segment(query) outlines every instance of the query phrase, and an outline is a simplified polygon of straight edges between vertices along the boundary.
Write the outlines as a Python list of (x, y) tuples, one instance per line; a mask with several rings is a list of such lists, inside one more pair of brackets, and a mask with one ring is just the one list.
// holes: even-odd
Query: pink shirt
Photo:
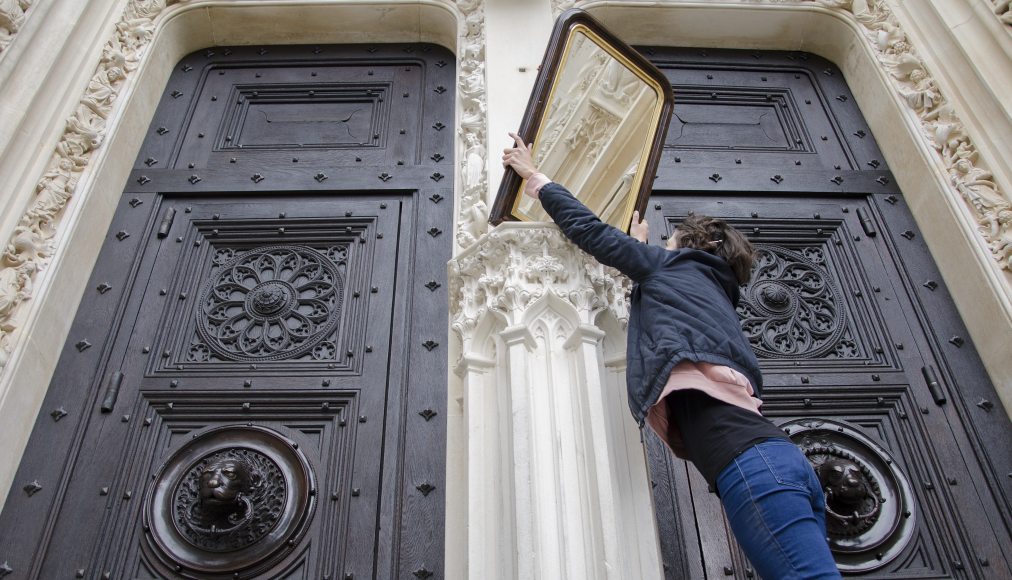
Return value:
[(754, 391), (750, 381), (741, 373), (729, 367), (702, 362), (696, 363), (684, 360), (674, 367), (664, 388), (657, 401), (648, 411), (647, 422), (663, 441), (667, 443), (677, 457), (686, 458), (680, 432), (676, 429), (669, 433), (668, 416), (664, 399), (674, 391), (693, 389), (699, 390), (718, 400), (759, 414), (762, 401), (752, 396)]

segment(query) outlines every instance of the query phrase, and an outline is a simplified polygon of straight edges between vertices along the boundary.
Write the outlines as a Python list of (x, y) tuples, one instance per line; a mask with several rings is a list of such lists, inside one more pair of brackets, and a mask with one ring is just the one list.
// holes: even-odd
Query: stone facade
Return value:
[(636, 524), (652, 517), (646, 471), (635, 426), (628, 420), (623, 389), (627, 280), (578, 253), (551, 225), (505, 224), (489, 231), (487, 211), (501, 175), (496, 152), (519, 121), (554, 16), (572, 6), (584, 7), (630, 43), (809, 50), (835, 61), (843, 70), (905, 193), (1007, 410), (1012, 407), (1012, 367), (1007, 346), (1012, 335), (1012, 172), (1004, 156), (1012, 147), (1012, 112), (1005, 96), (1012, 81), (1008, 1), (975, 0), (963, 11), (944, 0), (747, 0), (642, 2), (547, 0), (378, 0), (372, 3), (314, 0), (294, 6), (213, 0), (201, 2), (154, 0), (54, 0), (44, 5), (51, 19), (32, 17), (43, 2), (0, 0), (0, 111), (0, 167), (9, 177), (0, 187), (4, 248), (0, 273), (0, 417), (7, 443), (0, 453), (0, 494), (6, 493), (60, 353), (74, 313), (121, 188), (172, 66), (186, 52), (216, 44), (393, 41), (431, 41), (453, 48), (458, 56), (458, 95), (455, 258), (450, 262), (451, 296), (449, 330), (458, 339), (450, 357), (447, 496), (467, 499), (447, 507), (447, 577), (656, 577), (661, 573), (655, 531)]

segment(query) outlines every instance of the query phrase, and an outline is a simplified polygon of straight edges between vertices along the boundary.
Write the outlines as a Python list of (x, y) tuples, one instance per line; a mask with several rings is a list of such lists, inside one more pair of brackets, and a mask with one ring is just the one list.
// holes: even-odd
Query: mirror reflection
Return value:
[[(624, 230), (628, 228), (643, 176), (639, 168), (646, 167), (664, 98), (662, 86), (635, 67), (623, 55), (613, 51), (599, 36), (585, 26), (577, 25), (569, 36), (533, 146), (535, 164), (554, 181), (564, 185), (598, 214), (602, 220)], [(518, 196), (512, 209), (515, 218), (536, 221), (551, 221), (538, 202), (525, 196)]]

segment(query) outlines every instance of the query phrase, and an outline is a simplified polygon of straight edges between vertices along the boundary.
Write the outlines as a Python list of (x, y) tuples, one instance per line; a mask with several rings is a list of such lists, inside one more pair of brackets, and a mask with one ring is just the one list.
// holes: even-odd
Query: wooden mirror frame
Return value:
[[(576, 32), (582, 32), (593, 42), (660, 94), (659, 102), (653, 112), (652, 135), (643, 143), (639, 153), (640, 162), (630, 188), (635, 201), (625, 207), (617, 219), (609, 223), (625, 231), (629, 231), (633, 210), (644, 214), (672, 113), (674, 100), (670, 83), (660, 70), (639, 53), (620, 40), (583, 10), (571, 8), (561, 15), (555, 25), (518, 133), (528, 143), (533, 143), (536, 157), (546, 112), (560, 78), (571, 40)], [(495, 226), (504, 221), (532, 221), (529, 217), (519, 214), (517, 209), (522, 199), (525, 182), (511, 167), (507, 167), (488, 221)], [(589, 206), (598, 216), (602, 215), (601, 208)], [(573, 191), (574, 195), (580, 198), (580, 191)]]

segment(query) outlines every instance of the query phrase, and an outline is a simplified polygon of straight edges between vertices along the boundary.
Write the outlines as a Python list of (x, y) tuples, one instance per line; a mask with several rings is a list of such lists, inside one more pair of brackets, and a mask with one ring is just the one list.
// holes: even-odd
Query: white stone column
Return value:
[(463, 384), (461, 405), (467, 441), (455, 440), (451, 429), (449, 451), (466, 446), (466, 509), (455, 524), (466, 528), (466, 549), (458, 551), (460, 563), (450, 553), (447, 570), (459, 570), (468, 578), (600, 579), (661, 577), (657, 535), (642, 443), (627, 406), (624, 379), (624, 330), (630, 281), (583, 254), (552, 225), (505, 223), (486, 235), (450, 263), (454, 324), (462, 348), (457, 370)]

